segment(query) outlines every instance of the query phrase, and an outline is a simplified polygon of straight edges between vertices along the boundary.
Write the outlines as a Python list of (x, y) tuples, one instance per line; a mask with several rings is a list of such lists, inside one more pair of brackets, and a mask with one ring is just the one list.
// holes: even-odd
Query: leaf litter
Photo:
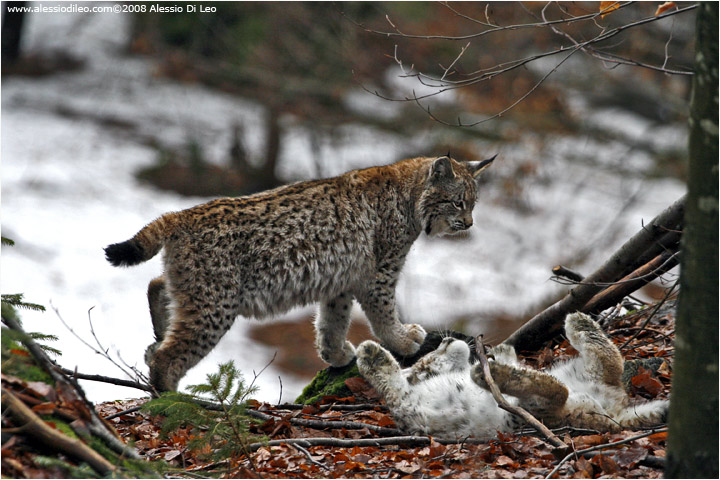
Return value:
[[(124, 413), (109, 420), (124, 441), (133, 444), (140, 455), (149, 460), (164, 460), (174, 468), (177, 476), (240, 478), (543, 478), (559, 464), (551, 446), (529, 429), (511, 433), (498, 433), (497, 438), (481, 443), (466, 438), (449, 444), (429, 437), (411, 437), (393, 444), (374, 445), (362, 444), (348, 446), (275, 444), (284, 440), (298, 439), (362, 441), (387, 438), (371, 427), (357, 428), (357, 423), (393, 429), (396, 425), (375, 392), (360, 378), (348, 380), (349, 387), (359, 398), (326, 396), (316, 405), (272, 405), (251, 400), (248, 407), (272, 416), (251, 426), (251, 433), (265, 437), (274, 443), (260, 446), (249, 453), (252, 464), (245, 454), (219, 461), (209, 461), (210, 446), (192, 449), (188, 446), (192, 438), (191, 429), (181, 427), (166, 435), (161, 433), (162, 416), (153, 416), (141, 410)], [(553, 478), (661, 478), (666, 449), (667, 432), (661, 431), (611, 447), (605, 445), (639, 436), (635, 430), (611, 434), (573, 429), (561, 429), (555, 432), (577, 452), (591, 448), (599, 450), (576, 455), (561, 465)], [(674, 311), (666, 308), (652, 318), (647, 331), (633, 339), (622, 351), (628, 362), (660, 356), (664, 361), (652, 368), (640, 365), (627, 387), (635, 396), (668, 397), (670, 389), (674, 332)], [(3, 472), (21, 473), (20, 477), (53, 476), (54, 472), (40, 469), (33, 459), (35, 453), (21, 437), (14, 436), (2, 446)], [(62, 395), (44, 386), (3, 374), (3, 387), (23, 394), (39, 414), (62, 408), (72, 412), (73, 406), (57, 401)], [(546, 367), (577, 352), (565, 341), (522, 357), (528, 365)], [(651, 308), (619, 317), (611, 327), (613, 341), (619, 345), (630, 339), (638, 325), (643, 325)], [(104, 418), (142, 405), (147, 398), (101, 403), (95, 408)], [(314, 420), (327, 423), (310, 427), (293, 423), (294, 419)], [(337, 427), (337, 422), (352, 423), (353, 428)], [(368, 405), (364, 410), (355, 408), (360, 403)]]

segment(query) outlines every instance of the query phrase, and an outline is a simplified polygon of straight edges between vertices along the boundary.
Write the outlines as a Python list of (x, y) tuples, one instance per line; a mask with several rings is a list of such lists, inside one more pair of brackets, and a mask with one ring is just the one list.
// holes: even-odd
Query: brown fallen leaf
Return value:
[(640, 390), (643, 390), (653, 396), (656, 396), (663, 391), (663, 387), (662, 383), (652, 376), (652, 372), (642, 367), (639, 367), (638, 374), (632, 377), (631, 382), (632, 385)]
[(645, 448), (639, 447), (631, 447), (619, 451), (614, 457), (618, 465), (622, 468), (633, 468), (648, 456), (648, 452)]
[(50, 415), (54, 413), (56, 405), (50, 402), (45, 402), (34, 406), (33, 405), (32, 409), (36, 414), (41, 415)]
[(164, 457), (165, 461), (170, 461), (182, 454), (181, 453), (180, 450), (174, 449), (169, 451), (165, 452)]
[(601, 14), (601, 18), (603, 18), (607, 15), (613, 11), (618, 9), (620, 2), (616, 1), (601, 1), (599, 11), (604, 13)]
[(670, 2), (665, 2), (658, 7), (654, 15), (656, 17), (660, 15), (666, 11), (672, 8), (677, 6), (675, 2), (669, 1)]

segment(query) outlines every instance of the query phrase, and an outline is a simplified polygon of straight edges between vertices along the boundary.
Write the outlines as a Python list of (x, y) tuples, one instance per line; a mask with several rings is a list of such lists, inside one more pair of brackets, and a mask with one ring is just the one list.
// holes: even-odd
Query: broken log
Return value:
[(582, 309), (583, 313), (593, 314), (598, 313), (617, 304), (624, 298), (655, 279), (664, 274), (679, 264), (679, 256), (678, 252), (673, 253), (668, 251), (660, 255), (611, 286), (594, 296)]
[(11, 392), (3, 387), (2, 392), (2, 404), (16, 420), (20, 424), (19, 428), (23, 434), (33, 437), (45, 445), (85, 462), (101, 475), (109, 475), (117, 468), (106, 459), (79, 440), (72, 438), (49, 426), (36, 414)]
[(562, 299), (536, 315), (507, 338), (504, 343), (514, 346), (516, 350), (534, 350), (562, 331), (564, 318), (569, 313), (579, 311), (597, 294), (603, 290), (610, 284), (625, 276), (628, 269), (650, 249), (658, 248), (657, 242), (676, 229), (683, 219), (686, 196), (683, 196), (662, 212), (623, 245), (601, 266), (571, 290)]

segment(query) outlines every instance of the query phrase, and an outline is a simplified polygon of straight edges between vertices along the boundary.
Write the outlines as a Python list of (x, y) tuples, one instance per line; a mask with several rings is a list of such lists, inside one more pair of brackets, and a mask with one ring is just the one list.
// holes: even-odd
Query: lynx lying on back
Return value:
[[(665, 399), (635, 404), (622, 387), (623, 359), (618, 350), (592, 319), (583, 314), (577, 313), (566, 316), (565, 331), (571, 345), (580, 352), (579, 356), (555, 366), (546, 372), (521, 367), (511, 346), (501, 344), (493, 349), (495, 360), (490, 363), (491, 375), (507, 400), (523, 407), (551, 428), (566, 426), (611, 431), (664, 422), (669, 402)], [(358, 366), (362, 375), (373, 385), (384, 398), (399, 427), (409, 433), (426, 434), (447, 438), (465, 437), (471, 435), (482, 438), (494, 436), (497, 431), (510, 431), (520, 425), (519, 420), (499, 408), (485, 386), (480, 365), (470, 366), (469, 348), (465, 342), (447, 337), (436, 350), (408, 369), (402, 371), (392, 356), (375, 342), (365, 341), (358, 347)]]
[(156, 342), (145, 351), (152, 385), (160, 391), (175, 390), (181, 377), (216, 345), (238, 315), (260, 317), (285, 312), (292, 307), (320, 301), (320, 308), (316, 323), (316, 344), (322, 359), (334, 366), (347, 365), (355, 356), (355, 348), (345, 340), (353, 297), (359, 301), (376, 335), (395, 352), (409, 356), (417, 351), (426, 334), (420, 325), (402, 325), (395, 307), (395, 287), (406, 256), (413, 242), (423, 232), (430, 236), (452, 234), (471, 227), (478, 174), (493, 161), (460, 163), (447, 157), (409, 159), (388, 166), (352, 171), (335, 178), (297, 183), (246, 197), (220, 199), (179, 212), (165, 214), (138, 232), (131, 240), (106, 247), (106, 257), (114, 266), (130, 266), (149, 260), (164, 247), (164, 275), (149, 282), (148, 295)]

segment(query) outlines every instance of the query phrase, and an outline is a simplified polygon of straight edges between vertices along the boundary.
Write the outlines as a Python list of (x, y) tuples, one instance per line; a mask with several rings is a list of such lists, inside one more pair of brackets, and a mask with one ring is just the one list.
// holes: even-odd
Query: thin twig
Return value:
[[(390, 19), (386, 14), (386, 19), (391, 26), (395, 29), (395, 32), (381, 31), (371, 29), (356, 21), (348, 17), (342, 12), (339, 13), (349, 21), (358, 27), (368, 32), (386, 37), (398, 37), (411, 39), (434, 40), (443, 40), (458, 41), (469, 40), (502, 31), (526, 29), (539, 28), (544, 28), (550, 25), (561, 24), (568, 24), (586, 20), (592, 20), (602, 15), (604, 11), (601, 11), (590, 14), (567, 19), (561, 19), (544, 22), (498, 26), (472, 34), (459, 36), (437, 35), (422, 35), (406, 34), (401, 32)], [(625, 2), (618, 5), (616, 10), (625, 8), (634, 2)], [(659, 16), (653, 18), (661, 18)]]
[(535, 429), (552, 444), (556, 449), (567, 450), (568, 446), (563, 442), (549, 429), (523, 408), (509, 403), (503, 396), (493, 379), (490, 370), (482, 339), (482, 335), (476, 336), (476, 355), (480, 362), (482, 368), (484, 379), (499, 407), (521, 418)]
[(295, 438), (274, 440), (266, 442), (258, 442), (247, 445), (249, 450), (256, 450), (262, 447), (285, 445), (300, 445), (304, 447), (321, 446), (331, 446), (344, 448), (357, 446), (361, 447), (372, 446), (397, 445), (409, 445), (414, 446), (429, 445), (434, 441), (443, 444), (455, 444), (459, 443), (474, 444), (486, 443), (487, 439), (466, 438), (461, 440), (455, 439), (439, 439), (434, 437), (418, 436), (396, 436), (392, 437), (347, 439), (328, 437)]
[(602, 449), (624, 444), (658, 433), (667, 432), (667, 428), (660, 429), (656, 429), (637, 436), (627, 438), (623, 440), (599, 445), (572, 452), (565, 456), (558, 464), (545, 478), (548, 479), (557, 473), (561, 466), (571, 458), (575, 456)]
[(76, 371), (61, 367), (56, 367), (63, 373), (76, 379), (100, 382), (131, 388), (142, 390), (155, 395), (155, 390), (152, 386), (132, 380), (120, 379), (101, 375), (80, 373)]
[(674, 283), (674, 284), (666, 293), (661, 301), (656, 304), (651, 313), (647, 317), (643, 323), (640, 327), (638, 331), (625, 341), (619, 348), (621, 350), (628, 346), (631, 341), (638, 337), (638, 336), (647, 326), (652, 318), (656, 315), (659, 310), (667, 301), (674, 292), (674, 290), (679, 283), (679, 280)]
[(330, 421), (316, 420), (297, 418), (277, 417), (251, 409), (247, 409), (247, 414), (254, 417), (265, 421), (270, 420), (279, 421), (286, 420), (293, 424), (321, 429), (367, 429), (375, 432), (380, 435), (391, 436), (396, 436), (401, 434), (400, 430), (360, 422), (346, 421)]
[[(351, 404), (353, 405), (331, 403), (331, 404), (320, 405), (315, 407), (322, 411), (325, 410), (352, 411), (379, 410), (387, 411), (387, 407), (379, 404)], [(307, 404), (289, 404), (279, 404), (275, 406), (276, 409), (281, 410), (296, 410), (311, 406)]]
[(141, 406), (137, 406), (121, 411), (114, 413), (103, 418), (106, 420), (111, 420), (118, 417), (132, 413), (133, 413), (142, 409), (143, 405), (139, 405)]
[(308, 460), (313, 464), (318, 466), (326, 470), (330, 469), (328, 466), (321, 462), (319, 462), (313, 459), (309, 451), (302, 446), (298, 443), (291, 444), (291, 446), (299, 451), (305, 455)]

